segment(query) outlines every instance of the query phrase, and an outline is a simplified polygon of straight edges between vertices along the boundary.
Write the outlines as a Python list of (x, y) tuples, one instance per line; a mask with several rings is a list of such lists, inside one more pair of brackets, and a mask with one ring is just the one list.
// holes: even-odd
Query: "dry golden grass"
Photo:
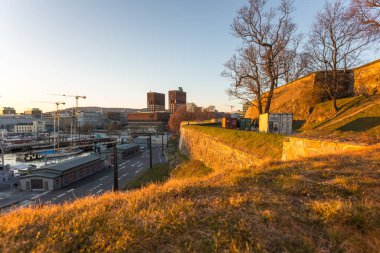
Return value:
[(162, 184), (151, 184), (141, 189), (120, 193), (110, 193), (97, 197), (89, 197), (59, 206), (55, 205), (19, 209), (0, 216), (0, 248), (2, 252), (207, 252), (377, 252), (380, 247), (380, 145), (367, 150), (341, 155), (311, 158), (300, 161), (272, 162), (252, 168), (215, 171), (201, 177), (173, 178)]

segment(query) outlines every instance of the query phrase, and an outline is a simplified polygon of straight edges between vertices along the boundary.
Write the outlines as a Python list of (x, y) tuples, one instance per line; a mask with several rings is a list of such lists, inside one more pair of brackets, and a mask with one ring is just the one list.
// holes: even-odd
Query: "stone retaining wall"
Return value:
[(339, 142), (312, 140), (293, 137), (289, 137), (288, 140), (284, 141), (283, 145), (283, 149), (282, 160), (292, 160), (301, 158), (328, 154), (332, 154), (341, 153), (347, 151), (352, 151), (362, 149), (367, 147), (363, 145), (350, 144)]
[(248, 153), (238, 150), (227, 145), (219, 142), (215, 140), (211, 137), (190, 128), (182, 127), (181, 130), (181, 134), (179, 146), (180, 152), (185, 155), (192, 159), (198, 160), (202, 162), (207, 166), (215, 170), (219, 170), (243, 168), (247, 168), (252, 166), (261, 161), (252, 155)]

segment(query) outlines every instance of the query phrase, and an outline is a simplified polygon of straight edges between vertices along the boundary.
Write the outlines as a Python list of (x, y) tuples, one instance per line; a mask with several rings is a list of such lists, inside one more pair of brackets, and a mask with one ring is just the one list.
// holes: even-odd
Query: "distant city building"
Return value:
[(30, 124), (31, 123), (24, 123), (18, 124), (14, 126), (14, 132), (17, 133), (40, 133), (46, 131), (45, 124), (45, 122), (43, 121), (34, 121)]
[(169, 91), (169, 111), (171, 114), (175, 112), (180, 106), (186, 105), (186, 92), (183, 91), (182, 87), (178, 87), (180, 88), (177, 90), (173, 90)]
[(127, 124), (127, 118), (128, 120), (127, 114), (126, 112), (112, 111), (108, 111), (104, 113), (104, 118), (107, 124), (108, 123), (117, 123), (121, 125), (123, 125)]
[(168, 121), (170, 116), (169, 112), (144, 112), (140, 113), (132, 113), (128, 114), (128, 124), (140, 124), (159, 123), (166, 124)]
[(78, 115), (78, 126), (81, 127), (86, 126), (84, 125), (90, 126), (94, 128), (102, 128), (103, 126), (103, 114), (100, 112), (79, 112)]
[(12, 107), (3, 107), (2, 114), (3, 115), (14, 115), (16, 114), (16, 110)]
[[(0, 126), (4, 127), (4, 129), (10, 132), (14, 131), (15, 124), (16, 125), (26, 124), (33, 125), (33, 121), (36, 121), (36, 118), (30, 115), (0, 115)], [(53, 119), (51, 118), (44, 118), (37, 121), (44, 121), (45, 123), (46, 128), (51, 129), (53, 128)]]
[(33, 109), (29, 109), (23, 113), (25, 114), (23, 115), (30, 115), (36, 118), (42, 118), (42, 111), (38, 108), (31, 108)]
[(154, 92), (151, 92), (147, 93), (147, 111), (150, 112), (154, 112), (165, 111), (165, 94)]

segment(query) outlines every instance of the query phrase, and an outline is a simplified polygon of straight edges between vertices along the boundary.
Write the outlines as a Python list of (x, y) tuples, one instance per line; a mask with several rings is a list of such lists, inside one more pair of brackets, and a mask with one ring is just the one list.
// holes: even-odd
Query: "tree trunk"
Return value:
[(338, 112), (340, 108), (337, 106), (337, 100), (335, 95), (333, 98), (333, 105), (335, 112)]
[(263, 109), (262, 111), (262, 105), (261, 98), (256, 101), (258, 101), (257, 104), (258, 102), (257, 106), (259, 115), (262, 114)]
[(275, 84), (276, 83), (272, 82), (271, 83), (270, 89), (268, 93), (267, 102), (265, 106), (265, 110), (264, 113), (269, 113), (271, 102), (273, 95)]

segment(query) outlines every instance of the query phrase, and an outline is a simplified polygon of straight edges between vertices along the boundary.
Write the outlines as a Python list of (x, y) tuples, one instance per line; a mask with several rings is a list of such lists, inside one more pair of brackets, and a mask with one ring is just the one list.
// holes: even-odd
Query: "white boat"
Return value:
[(79, 154), (83, 152), (83, 150), (79, 149), (64, 149), (53, 152), (55, 153), (48, 152), (45, 154), (42, 155), (47, 159), (50, 159), (61, 158), (75, 155)]

